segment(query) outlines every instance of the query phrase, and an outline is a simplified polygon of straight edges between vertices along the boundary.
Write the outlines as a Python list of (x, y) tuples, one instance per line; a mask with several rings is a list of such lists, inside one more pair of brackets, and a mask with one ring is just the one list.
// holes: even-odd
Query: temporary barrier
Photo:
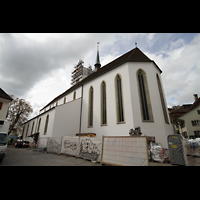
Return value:
[(80, 157), (94, 161), (96, 161), (100, 162), (101, 158), (101, 151), (102, 143), (102, 139), (98, 137), (96, 138), (90, 137), (92, 138), (81, 138), (79, 145), (80, 143), (80, 150), (79, 155)]
[(38, 139), (38, 150), (41, 151), (46, 151), (47, 149), (47, 145), (48, 137), (46, 137), (42, 138), (44, 137)]
[[(102, 138), (100, 137), (79, 137), (67, 136), (63, 136), (61, 140), (61, 148), (60, 153), (65, 154), (67, 154), (79, 157), (93, 161), (95, 161), (100, 162), (101, 160), (102, 142)], [(58, 147), (56, 146), (55, 146), (56, 148)], [(55, 150), (54, 151), (55, 153)]]
[(47, 143), (47, 152), (50, 152), (60, 154), (61, 148), (61, 138), (59, 137), (55, 138), (57, 137), (53, 138), (48, 138)]
[(80, 149), (79, 144), (79, 137), (65, 136), (62, 137), (61, 152), (63, 154), (70, 154), (68, 155), (78, 156), (79, 154)]
[(181, 135), (175, 134), (171, 134), (173, 135), (168, 135), (168, 143), (170, 158), (170, 163), (172, 164), (181, 165), (185, 165), (184, 152), (182, 141), (184, 139)]
[(149, 166), (148, 152), (147, 147), (147, 142), (146, 137), (141, 136), (137, 137), (125, 136), (117, 136), (119, 137), (111, 136), (103, 136), (102, 143), (102, 154), (101, 163), (106, 164), (114, 165), (131, 166)]

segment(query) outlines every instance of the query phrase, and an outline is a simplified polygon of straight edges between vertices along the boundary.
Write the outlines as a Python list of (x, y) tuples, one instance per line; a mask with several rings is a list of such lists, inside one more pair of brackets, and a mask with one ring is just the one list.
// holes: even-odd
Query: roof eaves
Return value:
[(199, 105), (200, 105), (200, 98), (198, 98), (190, 107), (187, 112), (182, 115), (179, 117), (177, 118), (180, 118), (184, 115), (188, 113)]
[[(60, 95), (53, 99), (53, 100), (40, 110), (40, 111), (47, 107), (51, 104), (55, 102), (59, 99), (63, 97), (84, 84), (89, 82), (102, 75), (114, 69), (127, 62), (153, 62), (159, 70), (161, 74), (162, 72), (161, 70), (154, 61), (149, 59), (138, 47), (135, 48), (120, 56), (114, 60), (100, 68), (98, 71), (94, 72), (79, 82), (75, 85), (71, 87)], [(134, 60), (134, 58), (132, 61), (131, 56), (135, 53), (137, 53), (137, 55), (141, 55), (139, 59)], [(141, 58), (145, 57), (144, 58), (144, 59)]]
[(52, 107), (52, 108), (40, 114), (39, 114), (25, 122), (22, 124), (25, 124), (38, 117), (56, 108), (54, 107)]

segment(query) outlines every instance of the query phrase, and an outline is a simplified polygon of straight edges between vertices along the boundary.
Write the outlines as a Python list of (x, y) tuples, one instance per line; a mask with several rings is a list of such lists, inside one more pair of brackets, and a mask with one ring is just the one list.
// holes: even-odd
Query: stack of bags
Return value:
[(150, 151), (151, 159), (154, 161), (160, 162), (162, 163), (166, 161), (167, 159), (167, 157), (165, 153), (165, 148), (163, 148), (161, 144), (153, 143), (155, 144), (151, 143), (150, 145), (151, 145)]

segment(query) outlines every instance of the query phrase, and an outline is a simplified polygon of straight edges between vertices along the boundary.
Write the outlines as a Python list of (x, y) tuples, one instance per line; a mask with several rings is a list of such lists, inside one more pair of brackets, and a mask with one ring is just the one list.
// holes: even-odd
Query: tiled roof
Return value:
[(192, 105), (189, 109), (188, 112), (192, 110), (198, 106), (199, 104), (200, 106), (200, 98), (198, 98)]
[(162, 72), (161, 70), (154, 61), (149, 59), (140, 49), (136, 47), (136, 48), (133, 49), (119, 57), (106, 65), (100, 68), (98, 71), (94, 72), (75, 85), (70, 88), (60, 95), (58, 96), (54, 99), (51, 102), (41, 109), (41, 110), (47, 107), (53, 103), (57, 101), (61, 98), (73, 91), (84, 84), (100, 76), (117, 67), (127, 62), (153, 62), (160, 72), (161, 74)]
[(180, 118), (184, 115), (188, 113), (195, 108), (200, 105), (200, 98), (198, 98), (190, 107), (186, 109), (182, 109), (172, 110), (171, 111), (169, 114), (171, 118), (171, 120), (175, 121), (176, 120), (179, 118)]
[(11, 100), (13, 100), (4, 90), (0, 88), (0, 97), (5, 99), (13, 101)]

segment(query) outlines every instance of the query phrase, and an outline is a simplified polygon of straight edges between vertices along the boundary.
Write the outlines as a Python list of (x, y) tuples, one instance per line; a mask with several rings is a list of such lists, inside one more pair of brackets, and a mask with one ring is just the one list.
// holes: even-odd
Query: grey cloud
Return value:
[[(94, 50), (94, 54), (95, 56), (96, 44), (97, 41), (102, 41), (103, 44), (112, 44), (115, 40), (114, 34), (48, 34), (46, 40), (44, 34), (42, 39), (39, 38), (29, 37), (23, 34), (11, 34), (7, 33), (5, 34), (0, 34), (0, 87), (4, 88), (8, 93), (19, 97), (24, 95), (39, 81), (49, 76), (55, 70), (68, 66), (72, 69), (75, 63), (82, 57), (87, 57), (87, 54)], [(40, 37), (42, 35), (32, 35)], [(94, 64), (90, 61), (91, 65)]]
[(70, 53), (70, 49), (63, 49), (61, 41), (56, 42), (54, 41), (47, 41), (50, 43), (41, 43), (26, 39), (22, 37), (18, 37), (12, 34), (0, 34), (0, 79), (1, 87), (3, 88), (8, 92), (13, 94), (17, 96), (21, 96), (25, 94), (29, 88), (30, 88), (38, 81), (46, 77), (53, 70), (59, 69), (61, 67), (66, 63), (68, 57), (71, 56), (74, 52)]

